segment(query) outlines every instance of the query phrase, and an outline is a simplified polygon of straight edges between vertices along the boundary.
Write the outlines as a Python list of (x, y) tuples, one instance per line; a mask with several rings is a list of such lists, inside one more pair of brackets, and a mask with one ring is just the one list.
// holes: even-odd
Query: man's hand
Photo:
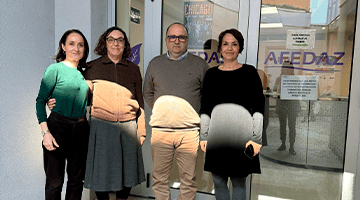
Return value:
[(205, 152), (206, 152), (207, 141), (200, 141), (200, 146), (202, 151)]
[(47, 105), (51, 111), (56, 105), (56, 101), (55, 98), (52, 98), (48, 100)]

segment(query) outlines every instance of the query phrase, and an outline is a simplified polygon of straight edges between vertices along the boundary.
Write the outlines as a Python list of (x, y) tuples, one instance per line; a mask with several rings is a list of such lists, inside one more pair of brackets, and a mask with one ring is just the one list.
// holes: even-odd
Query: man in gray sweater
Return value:
[(177, 161), (181, 185), (178, 200), (190, 200), (195, 199), (196, 191), (196, 161), (199, 142), (199, 130), (200, 118), (198, 114), (200, 109), (200, 91), (205, 73), (209, 66), (202, 58), (188, 53), (187, 49), (188, 43), (188, 33), (186, 27), (180, 23), (173, 23), (167, 28), (165, 41), (168, 51), (167, 53), (153, 58), (147, 69), (144, 82), (144, 97), (146, 102), (152, 110), (152, 115), (150, 121), (152, 128), (152, 134), (151, 143), (153, 163), (153, 189), (156, 199), (162, 200), (166, 200), (170, 199), (170, 187), (169, 182), (172, 163), (174, 156)]

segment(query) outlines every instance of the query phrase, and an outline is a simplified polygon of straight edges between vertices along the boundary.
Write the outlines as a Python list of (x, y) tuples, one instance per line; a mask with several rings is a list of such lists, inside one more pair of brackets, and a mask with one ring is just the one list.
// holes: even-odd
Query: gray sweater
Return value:
[[(155, 58), (149, 63), (144, 80), (143, 95), (146, 102), (152, 110), (150, 125), (157, 127), (168, 128), (190, 128), (199, 125), (200, 121), (198, 114), (200, 110), (200, 92), (205, 73), (209, 66), (203, 59), (195, 55), (189, 54), (182, 60), (172, 60), (168, 59), (166, 53)], [(157, 103), (157, 101), (161, 96), (162, 98)]]

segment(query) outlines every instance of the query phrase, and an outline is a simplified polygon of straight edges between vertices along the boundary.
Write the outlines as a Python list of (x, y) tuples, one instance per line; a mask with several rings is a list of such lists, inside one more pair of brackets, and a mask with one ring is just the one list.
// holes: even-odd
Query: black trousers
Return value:
[(65, 170), (65, 165), (67, 170), (68, 180), (66, 190), (66, 200), (81, 200), (83, 186), (83, 182), (85, 174), (85, 168), (89, 136), (89, 125), (85, 118), (84, 122), (76, 119), (63, 116), (63, 115), (52, 112), (47, 120), (47, 124), (50, 131), (59, 146), (58, 148), (52, 151), (48, 151), (43, 145), (44, 163), (44, 168), (46, 176), (45, 195), (45, 200), (61, 200), (61, 192), (64, 180)]

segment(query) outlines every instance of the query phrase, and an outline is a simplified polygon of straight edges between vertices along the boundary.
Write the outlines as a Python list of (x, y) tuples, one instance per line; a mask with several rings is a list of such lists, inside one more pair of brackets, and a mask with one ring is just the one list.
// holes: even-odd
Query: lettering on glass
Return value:
[[(336, 71), (328, 67), (333, 67), (337, 65), (343, 65), (342, 58), (345, 54), (345, 52), (336, 52), (331, 56), (326, 52), (321, 53), (317, 55), (313, 52), (308, 52), (292, 51), (294, 52), (286, 51), (270, 51), (266, 57), (264, 65), (267, 65), (266, 68), (279, 67), (286, 61), (291, 61), (294, 65), (298, 65), (302, 64), (303, 68), (294, 67), (294, 69), (312, 71)], [(309, 68), (309, 67), (314, 65), (318, 68), (313, 69)]]

